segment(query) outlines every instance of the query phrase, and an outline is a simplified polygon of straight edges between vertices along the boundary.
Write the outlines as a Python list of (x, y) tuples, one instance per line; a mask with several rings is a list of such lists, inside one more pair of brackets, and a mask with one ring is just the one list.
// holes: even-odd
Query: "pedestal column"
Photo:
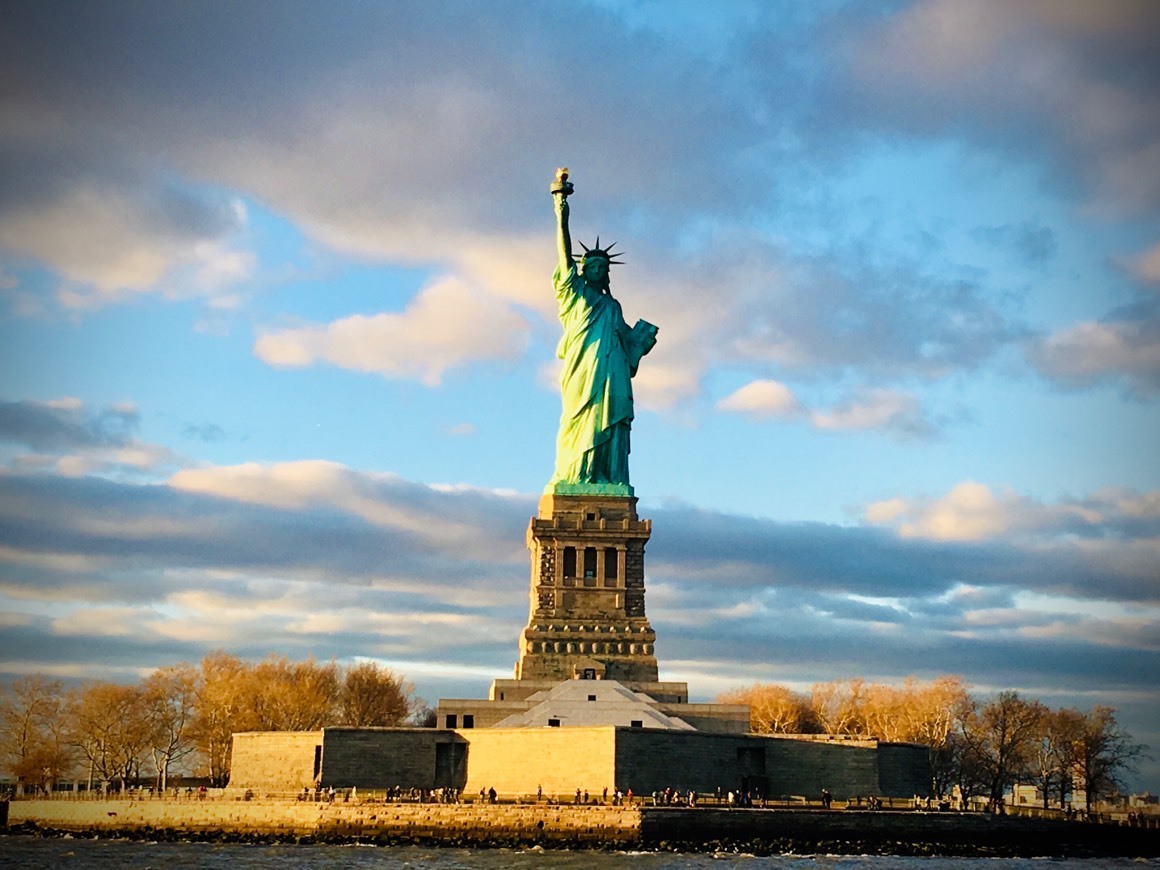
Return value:
[(657, 682), (658, 672), (654, 649), (655, 635), (644, 613), (644, 550), (651, 533), (651, 522), (637, 518), (635, 496), (547, 494), (541, 498), (538, 515), (530, 521), (527, 538), (532, 560), (529, 623), (521, 635), (516, 679), (559, 680), (578, 678), (613, 679), (624, 682)]

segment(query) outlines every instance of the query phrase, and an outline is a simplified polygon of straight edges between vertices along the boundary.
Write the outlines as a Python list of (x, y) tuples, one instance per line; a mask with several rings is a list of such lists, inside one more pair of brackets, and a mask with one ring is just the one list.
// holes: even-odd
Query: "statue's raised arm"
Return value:
[(628, 473), (629, 433), (634, 414), (631, 380), (642, 357), (655, 345), (657, 327), (642, 320), (631, 328), (624, 322), (621, 307), (610, 291), (609, 270), (615, 262), (611, 245), (602, 249), (598, 236), (593, 247), (584, 247), (578, 266), (572, 252), (568, 197), (574, 192), (566, 169), (559, 169), (551, 186), (557, 218), (558, 265), (553, 279), (563, 333), (556, 354), (563, 362), (560, 379), (563, 406), (557, 440), (556, 469), (547, 491), (560, 495), (590, 494), (632, 496)]
[(557, 218), (557, 239), (558, 261), (561, 272), (567, 272), (574, 264), (571, 251), (571, 241), (569, 223), (569, 216), (570, 210), (567, 198), (573, 191), (573, 184), (567, 180), (569, 173), (567, 167), (557, 169), (555, 182), (551, 185)]

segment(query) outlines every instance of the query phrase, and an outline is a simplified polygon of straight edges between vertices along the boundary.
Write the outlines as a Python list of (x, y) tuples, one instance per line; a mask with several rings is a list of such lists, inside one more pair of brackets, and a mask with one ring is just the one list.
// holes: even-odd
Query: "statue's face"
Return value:
[(609, 263), (601, 257), (584, 258), (582, 265), (582, 273), (587, 280), (593, 283), (603, 285), (607, 280), (609, 272)]

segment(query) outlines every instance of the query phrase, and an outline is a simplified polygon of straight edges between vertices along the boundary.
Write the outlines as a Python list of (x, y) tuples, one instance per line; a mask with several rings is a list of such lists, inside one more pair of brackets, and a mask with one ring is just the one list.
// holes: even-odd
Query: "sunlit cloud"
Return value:
[(427, 285), (401, 314), (356, 315), (324, 325), (315, 325), (264, 332), (256, 341), (253, 349), (258, 358), (275, 367), (301, 367), (323, 362), (343, 368), (401, 378), (413, 378), (429, 386), (438, 386), (446, 371), (479, 362), (510, 361), (520, 357), (528, 341), (528, 323), (499, 299), (450, 278)]
[(247, 277), (253, 267), (253, 254), (232, 248), (223, 238), (235, 234), (245, 225), (245, 211), (238, 201), (220, 202), (173, 187), (127, 189), (91, 182), (78, 184), (56, 199), (42, 201), (17, 212), (0, 210), (0, 248), (42, 262), (67, 279), (57, 298), (67, 308), (92, 308), (146, 292), (162, 290), (172, 293), (182, 282), (176, 272), (187, 268), (192, 275), (191, 289), (209, 296)]
[(934, 428), (925, 418), (917, 400), (914, 396), (891, 390), (866, 390), (828, 411), (816, 411), (811, 414), (811, 421), (818, 429), (849, 430), (870, 430), (879, 429), (922, 438), (931, 434)]
[(1037, 342), (1032, 349), (1032, 361), (1043, 375), (1067, 386), (1085, 387), (1107, 380), (1121, 380), (1142, 396), (1150, 396), (1160, 391), (1160, 317), (1130, 321), (1092, 322), (1082, 323)]
[(786, 418), (795, 418), (802, 413), (802, 406), (791, 389), (778, 381), (763, 379), (750, 382), (722, 399), (717, 404), (718, 410), (747, 414), (759, 417)]
[(1134, 273), (1142, 280), (1153, 284), (1160, 285), (1160, 242), (1158, 242), (1133, 259), (1131, 266)]
[(807, 409), (788, 386), (770, 379), (759, 379), (742, 386), (716, 403), (718, 410), (742, 414), (759, 419), (804, 420), (819, 430), (844, 431), (881, 431), (904, 437), (928, 437), (935, 433), (935, 426), (928, 421), (917, 399), (912, 395), (893, 390), (877, 389), (859, 391), (828, 409)]
[[(1108, 535), (1142, 539), (1136, 542), (1145, 547), (1160, 539), (1156, 492), (1139, 493), (1122, 490), (1102, 490), (1084, 499), (1044, 504), (1006, 489), (997, 492), (987, 485), (974, 481), (964, 481), (940, 498), (910, 499), (895, 498), (873, 503), (866, 507), (862, 518), (869, 524), (893, 526), (901, 537), (951, 541), (980, 541), (1011, 537), (1047, 540), (1058, 537), (1069, 539), (1069, 546), (1107, 555)], [(1131, 548), (1129, 541), (1120, 541), (1116, 547), (1127, 555)]]

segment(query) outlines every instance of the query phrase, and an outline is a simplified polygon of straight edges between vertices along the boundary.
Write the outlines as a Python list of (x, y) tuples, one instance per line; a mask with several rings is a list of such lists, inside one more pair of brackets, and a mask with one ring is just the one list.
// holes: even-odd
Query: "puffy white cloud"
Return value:
[(802, 413), (802, 408), (797, 398), (789, 387), (777, 381), (769, 379), (759, 379), (746, 384), (716, 403), (719, 410), (748, 414), (760, 417), (793, 418)]
[(123, 187), (89, 180), (63, 190), (56, 196), (27, 203), (21, 208), (0, 208), (0, 248), (17, 257), (36, 259), (61, 275), (68, 282), (57, 294), (66, 307), (90, 307), (118, 300), (134, 293), (163, 290), (175, 296), (195, 293), (210, 296), (248, 276), (253, 266), (253, 254), (232, 248), (225, 238), (239, 230), (245, 223), (245, 211), (239, 201), (212, 200), (177, 188)]
[[(1099, 491), (1084, 499), (1045, 504), (1008, 490), (996, 493), (990, 486), (974, 481), (964, 481), (940, 498), (890, 499), (868, 505), (862, 518), (869, 524), (894, 526), (902, 537), (950, 541), (981, 541), (1008, 538), (1026, 541), (1050, 541), (1058, 538), (1075, 540), (1075, 546), (1095, 554), (1109, 552), (1108, 535), (1138, 540), (1147, 553), (1160, 543), (1160, 492), (1139, 493), (1113, 489)], [(1132, 559), (1130, 543), (1123, 541), (1112, 549), (1120, 550), (1120, 558)]]
[(266, 332), (255, 341), (254, 352), (263, 361), (278, 367), (299, 367), (321, 362), (358, 371), (377, 373), (389, 377), (417, 379), (430, 386), (438, 385), (447, 370), (477, 362), (513, 360), (523, 352), (528, 340), (529, 329), (526, 321), (501, 300), (451, 277), (423, 287), (404, 312), (348, 317), (323, 325), (313, 325)]

